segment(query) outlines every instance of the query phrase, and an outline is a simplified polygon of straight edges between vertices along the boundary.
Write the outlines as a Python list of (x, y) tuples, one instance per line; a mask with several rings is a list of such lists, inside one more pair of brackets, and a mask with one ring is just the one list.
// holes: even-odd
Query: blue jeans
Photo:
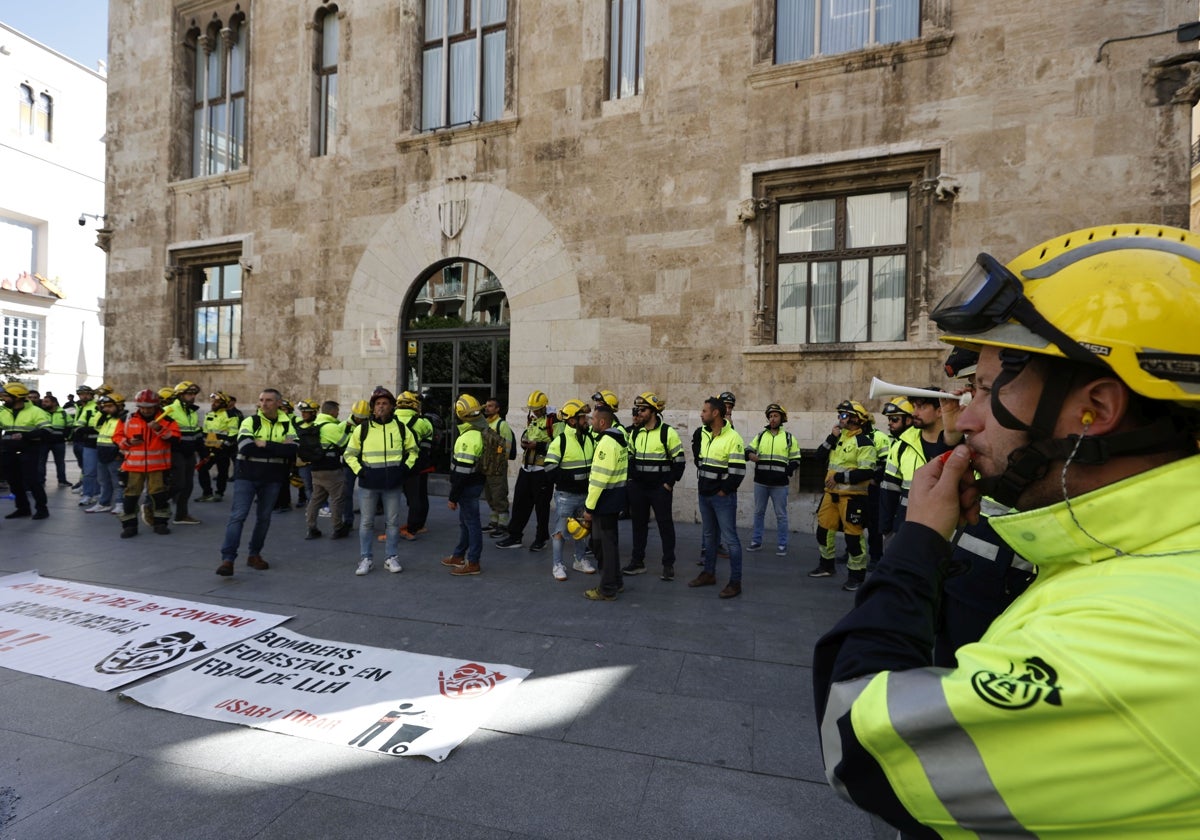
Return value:
[(728, 495), (699, 496), (699, 506), (701, 515), (705, 550), (704, 559), (704, 571), (710, 574), (715, 574), (716, 557), (718, 542), (723, 542), (728, 549), (730, 557), (730, 583), (740, 583), (742, 568), (742, 550), (736, 530), (736, 517), (737, 495), (733, 493)]
[(556, 509), (556, 520), (551, 532), (551, 538), (553, 558), (553, 564), (557, 566), (563, 564), (564, 541), (572, 543), (575, 561), (582, 561), (585, 555), (587, 540), (574, 540), (567, 530), (567, 519), (575, 514), (576, 510), (584, 505), (586, 498), (586, 494), (577, 494), (556, 490), (554, 494), (554, 501)]
[(772, 502), (777, 528), (777, 545), (786, 547), (788, 540), (788, 517), (787, 506), (789, 489), (787, 485), (772, 486), (754, 483), (754, 501), (755, 505), (753, 523), (752, 544), (761, 544), (764, 530), (765, 514), (768, 500)]
[(108, 506), (112, 504), (116, 495), (115, 491), (120, 485), (120, 460), (114, 460), (109, 463), (97, 463), (97, 473), (99, 488), (99, 504)]
[(249, 556), (260, 555), (269, 529), (272, 512), (279, 495), (281, 483), (243, 479), (233, 481), (233, 499), (221, 553), (223, 561), (232, 562), (236, 559), (244, 525), (252, 503), (255, 503), (256, 520), (248, 548)]
[(84, 446), (82, 450), (82, 475), (81, 498), (98, 498), (100, 491), (97, 475), (98, 457), (96, 448)]
[(378, 501), (382, 501), (385, 518), (386, 547), (385, 557), (398, 556), (399, 536), (403, 491), (402, 487), (390, 489), (370, 489), (359, 486), (359, 495), (361, 516), (359, 528), (360, 546), (360, 557), (372, 557), (375, 540), (374, 527), (375, 513)]
[(458, 501), (459, 527), (459, 540), (451, 555), (464, 558), (468, 564), (479, 564), (482, 551), (482, 530), (480, 520), (480, 499), (485, 485), (481, 483), (464, 486)]

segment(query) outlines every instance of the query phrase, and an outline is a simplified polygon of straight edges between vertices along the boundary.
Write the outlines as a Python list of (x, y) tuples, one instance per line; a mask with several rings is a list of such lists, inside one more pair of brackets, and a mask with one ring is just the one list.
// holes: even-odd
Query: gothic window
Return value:
[(238, 8), (223, 21), (215, 17), (203, 30), (194, 25), (189, 34), (188, 42), (193, 51), (192, 102), (192, 177), (198, 177), (240, 169), (246, 162), (247, 104), (246, 93), (248, 42), (248, 28), (245, 14)]
[(340, 40), (340, 26), (337, 6), (328, 6), (318, 13), (316, 28), (314, 72), (315, 156), (322, 156), (334, 152), (337, 122), (338, 94), (338, 71)]
[(29, 85), (21, 84), (18, 88), (19, 130), (20, 135), (32, 135), (34, 131), (34, 97), (33, 90)]

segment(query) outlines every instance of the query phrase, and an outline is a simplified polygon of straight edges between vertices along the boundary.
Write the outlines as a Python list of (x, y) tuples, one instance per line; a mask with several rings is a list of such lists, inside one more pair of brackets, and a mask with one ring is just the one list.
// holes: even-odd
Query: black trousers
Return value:
[(216, 474), (216, 494), (224, 495), (228, 484), (231, 455), (231, 450), (225, 447), (215, 450), (210, 450), (213, 454), (213, 458), (205, 468), (197, 471), (197, 476), (203, 495), (213, 495), (213, 486), (211, 472), (215, 466)]
[(406, 526), (411, 534), (425, 526), (427, 520), (430, 506), (428, 495), (428, 473), (422, 472), (411, 472), (404, 482), (404, 490), (408, 512)]
[(47, 498), (43, 484), (39, 476), (39, 457), (43, 455), (41, 444), (31, 443), (18, 450), (14, 447), (0, 450), (0, 472), (7, 480), (14, 499), (16, 512), (31, 513), (29, 494), (33, 499), (33, 504), (37, 512), (47, 512)]
[(665, 488), (661, 482), (647, 484), (637, 481), (629, 481), (627, 486), (630, 514), (632, 525), (633, 543), (631, 561), (634, 565), (644, 565), (649, 531), (649, 518), (652, 510), (658, 528), (662, 544), (662, 562), (664, 567), (674, 567), (676, 538), (672, 509), (673, 493)]
[(531, 514), (536, 512), (537, 526), (535, 534), (535, 541), (549, 541), (549, 511), (554, 487), (544, 471), (529, 471), (523, 469), (519, 471), (513, 495), (508, 531), (511, 537), (521, 539), (523, 531), (530, 518)]
[(606, 595), (616, 595), (623, 583), (619, 547), (619, 513), (611, 514), (592, 514), (592, 533), (595, 538), (593, 544), (600, 577), (599, 589)]
[(187, 517), (190, 496), (194, 488), (194, 478), (197, 459), (196, 454), (189, 448), (180, 447), (172, 450), (171, 457), (170, 490), (175, 506), (175, 519), (179, 520)]

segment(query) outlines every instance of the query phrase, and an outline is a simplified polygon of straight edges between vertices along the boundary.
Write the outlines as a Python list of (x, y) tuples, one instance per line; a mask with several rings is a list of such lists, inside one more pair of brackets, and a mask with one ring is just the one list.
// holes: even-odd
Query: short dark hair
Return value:
[(598, 412), (607, 416), (615, 421), (616, 415), (612, 408), (606, 403), (596, 403), (593, 407), (593, 412)]
[(718, 397), (714, 396), (706, 399), (704, 403), (714, 409), (723, 420), (727, 415), (727, 411), (726, 404)]
[(320, 409), (323, 414), (336, 415), (340, 409), (340, 404), (332, 400), (328, 400), (323, 402)]

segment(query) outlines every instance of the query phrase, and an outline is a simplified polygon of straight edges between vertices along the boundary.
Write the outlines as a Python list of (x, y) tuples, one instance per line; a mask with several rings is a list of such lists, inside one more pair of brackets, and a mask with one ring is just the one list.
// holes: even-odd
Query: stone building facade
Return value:
[[(108, 370), (121, 388), (189, 379), (251, 399), (266, 384), (295, 397), (338, 398), (344, 407), (377, 384), (426, 386), (423, 358), (438, 341), (450, 367), (436, 401), (458, 388), (500, 392), (518, 407), (532, 388), (545, 389), (554, 404), (609, 387), (627, 404), (647, 388), (668, 399), (667, 419), (689, 433), (704, 397), (730, 388), (738, 395), (737, 426), (755, 429), (769, 401), (786, 405), (792, 432), (809, 448), (826, 436), (838, 400), (865, 397), (871, 376), (918, 386), (944, 381), (929, 311), (982, 250), (1006, 260), (1050, 235), (1097, 223), (1130, 221), (1188, 226), (1190, 117), (1200, 62), (1170, 35), (1101, 44), (1110, 38), (1160, 31), (1195, 18), (1194, 3), (1177, 0), (985, 4), (938, 0), (588, 0), (185, 0), (111, 0), (108, 102)], [(478, 265), (506, 299), (497, 316), (425, 331), (415, 314), (429, 282), (462, 265)], [(491, 366), (464, 373), (472, 335), (491, 338)]]

